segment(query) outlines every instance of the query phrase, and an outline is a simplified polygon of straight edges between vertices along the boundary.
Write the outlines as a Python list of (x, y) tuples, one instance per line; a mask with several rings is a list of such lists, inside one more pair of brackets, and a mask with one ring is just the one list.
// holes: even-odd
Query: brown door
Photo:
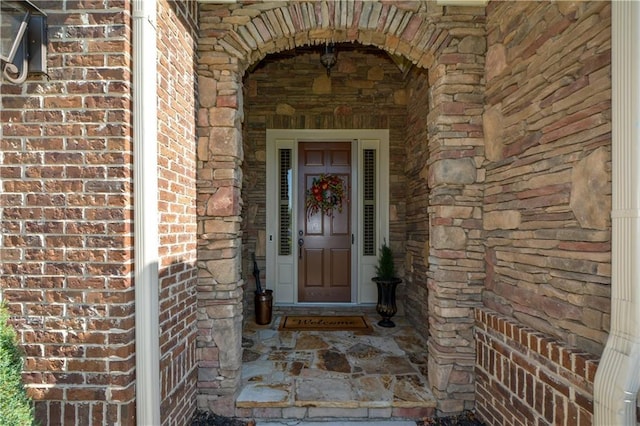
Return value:
[[(301, 142), (299, 146), (298, 219), (299, 227), (297, 231), (298, 251), (298, 302), (351, 302), (351, 225), (350, 221), (351, 165), (351, 142)], [(341, 184), (343, 189), (342, 203), (338, 203), (335, 196), (330, 189), (322, 190), (322, 183)], [(307, 203), (309, 195), (321, 197), (328, 211), (315, 210)]]

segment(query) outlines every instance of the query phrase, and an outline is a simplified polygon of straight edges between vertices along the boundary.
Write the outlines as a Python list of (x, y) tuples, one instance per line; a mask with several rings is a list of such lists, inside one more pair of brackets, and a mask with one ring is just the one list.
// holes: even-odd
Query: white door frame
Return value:
[[(360, 202), (360, 189), (363, 185), (361, 173), (363, 151), (371, 149), (377, 151), (376, 184), (377, 191), (376, 204), (376, 223), (377, 248), (384, 239), (388, 240), (389, 228), (388, 192), (389, 184), (389, 131), (385, 129), (345, 130), (294, 130), (268, 129), (267, 133), (266, 232), (266, 286), (274, 291), (274, 304), (279, 305), (299, 305), (297, 291), (297, 232), (297, 211), (295, 207), (297, 190), (297, 153), (298, 142), (305, 141), (319, 142), (352, 141), (352, 179), (353, 185), (351, 197), (352, 202), (351, 219), (354, 241), (352, 253), (352, 289), (351, 302), (346, 305), (375, 303), (377, 296), (376, 287), (370, 280), (374, 275), (378, 249), (373, 256), (362, 255), (362, 245), (360, 227), (363, 217), (363, 209)], [(281, 148), (291, 150), (291, 162), (290, 185), (292, 221), (290, 225), (291, 253), (282, 257), (278, 251), (280, 234), (279, 229), (279, 193), (278, 152)]]

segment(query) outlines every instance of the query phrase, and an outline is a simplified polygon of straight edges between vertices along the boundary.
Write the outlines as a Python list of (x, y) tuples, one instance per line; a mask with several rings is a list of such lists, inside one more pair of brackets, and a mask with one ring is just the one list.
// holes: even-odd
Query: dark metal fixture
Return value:
[(330, 76), (330, 72), (332, 67), (337, 63), (337, 55), (334, 43), (325, 43), (324, 50), (321, 54), (320, 60), (321, 64), (325, 67), (327, 72), (327, 76)]
[(22, 84), (26, 79), (28, 74), (46, 74), (47, 23), (45, 14), (28, 0), (0, 0), (0, 65), (2, 73), (2, 79), (15, 84)]

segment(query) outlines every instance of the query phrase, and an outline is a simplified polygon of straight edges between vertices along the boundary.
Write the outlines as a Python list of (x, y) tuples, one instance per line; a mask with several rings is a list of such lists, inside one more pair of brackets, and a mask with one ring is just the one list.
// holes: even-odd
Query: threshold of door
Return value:
[(300, 313), (308, 314), (310, 315), (318, 312), (318, 314), (328, 315), (335, 311), (336, 316), (342, 313), (350, 314), (359, 313), (375, 313), (375, 304), (340, 303), (307, 303), (285, 304), (274, 304), (273, 308), (275, 314), (290, 314), (293, 312), (300, 311)]

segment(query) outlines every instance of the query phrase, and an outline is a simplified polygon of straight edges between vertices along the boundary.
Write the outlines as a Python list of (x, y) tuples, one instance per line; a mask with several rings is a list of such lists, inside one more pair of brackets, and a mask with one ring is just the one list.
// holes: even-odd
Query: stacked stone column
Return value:
[(429, 382), (438, 402), (437, 409), (443, 414), (474, 408), (474, 365), (475, 361), (473, 308), (480, 305), (484, 276), (484, 249), (481, 237), (482, 223), (483, 174), (481, 168), (484, 161), (482, 123), (484, 84), (483, 75), (486, 44), (482, 28), (457, 28), (449, 31), (459, 39), (437, 55), (430, 70), (430, 110), (428, 118), (428, 139), (429, 159), (426, 167), (429, 185), (429, 226), (430, 234), (427, 281), (428, 289), (429, 334)]
[(239, 387), (241, 376), (242, 301), (241, 256), (241, 172), (242, 150), (241, 127), (242, 117), (240, 76), (235, 70), (234, 59), (228, 58), (202, 70), (199, 79), (200, 109), (198, 114), (199, 134), (197, 151), (198, 193), (197, 209), (198, 213), (198, 324), (197, 357), (199, 361), (198, 378), (198, 407), (233, 416), (235, 395)]

